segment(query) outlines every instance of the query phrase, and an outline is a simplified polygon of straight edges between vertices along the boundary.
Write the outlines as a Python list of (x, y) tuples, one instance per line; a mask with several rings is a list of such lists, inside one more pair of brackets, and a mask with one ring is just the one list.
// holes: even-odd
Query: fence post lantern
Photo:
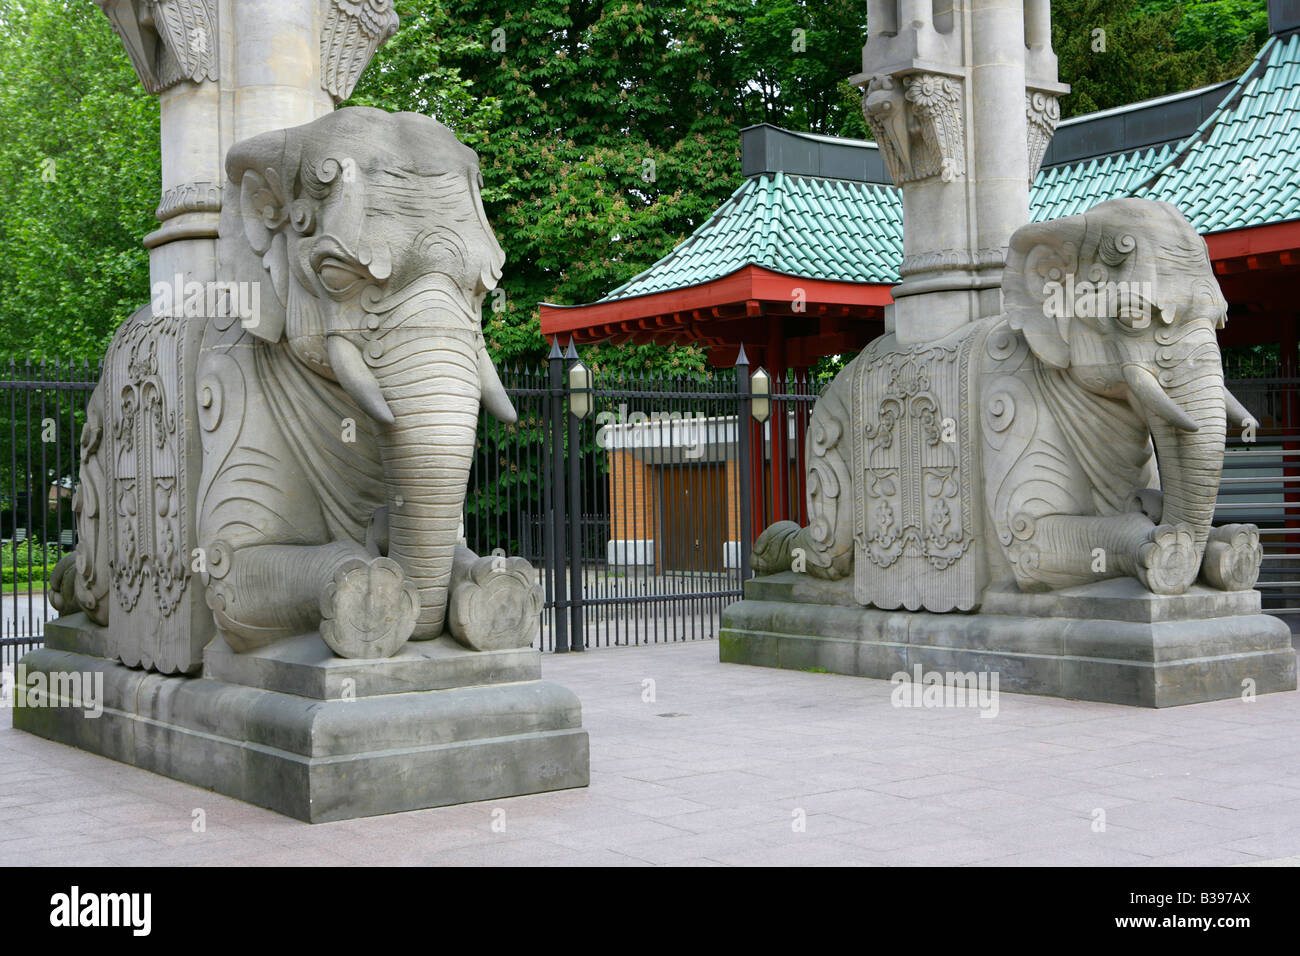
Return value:
[(570, 413), (578, 419), (583, 419), (590, 413), (592, 405), (591, 392), (592, 377), (590, 369), (579, 359), (568, 369), (569, 403)]
[(761, 365), (751, 376), (751, 412), (754, 419), (761, 423), (767, 421), (771, 410), (770, 396), (771, 392), (771, 383), (770, 376)]

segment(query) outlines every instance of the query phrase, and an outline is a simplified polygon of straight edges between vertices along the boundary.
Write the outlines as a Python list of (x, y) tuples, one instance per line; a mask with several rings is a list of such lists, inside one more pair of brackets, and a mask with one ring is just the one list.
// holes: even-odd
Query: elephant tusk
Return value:
[(481, 392), (481, 401), (483, 406), (493, 417), (506, 424), (513, 424), (517, 419), (517, 414), (491, 360), (484, 346), (479, 346), (477, 358)]
[(388, 425), (394, 424), (395, 418), (383, 396), (377, 381), (365, 362), (357, 346), (340, 335), (328, 335), (327, 340), (327, 349), (330, 365), (343, 389), (362, 409), (378, 422)]
[(1251, 423), (1258, 424), (1257, 420), (1244, 406), (1237, 397), (1230, 392), (1225, 385), (1223, 392), (1228, 420), (1239, 424), (1244, 427)]
[(1131, 391), (1135, 395), (1143, 409), (1158, 416), (1171, 425), (1185, 432), (1198, 432), (1200, 426), (1192, 419), (1168, 396), (1150, 371), (1138, 365), (1124, 365), (1123, 376)]

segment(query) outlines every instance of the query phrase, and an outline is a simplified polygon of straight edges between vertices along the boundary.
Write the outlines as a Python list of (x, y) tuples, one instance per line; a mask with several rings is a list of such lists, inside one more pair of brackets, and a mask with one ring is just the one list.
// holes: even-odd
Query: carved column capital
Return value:
[(396, 33), (399, 23), (393, 0), (323, 0), (326, 10), (320, 41), (321, 86), (338, 103), (350, 96), (362, 71), (370, 61), (378, 47)]
[(140, 80), (149, 93), (156, 94), (186, 81), (197, 83), (218, 79), (216, 0), (94, 0), (109, 18), (115, 31), (122, 40), (129, 58)]
[(1030, 89), (1026, 91), (1026, 112), (1028, 129), (1027, 138), (1029, 182), (1032, 184), (1040, 168), (1044, 155), (1060, 119), (1060, 110), (1059, 99), (1056, 94), (1040, 90)]
[(965, 126), (963, 116), (963, 79), (946, 75), (920, 72), (898, 77), (883, 75), (871, 76), (864, 97), (864, 116), (871, 127), (894, 182), (898, 185), (937, 177), (947, 183), (965, 176)]

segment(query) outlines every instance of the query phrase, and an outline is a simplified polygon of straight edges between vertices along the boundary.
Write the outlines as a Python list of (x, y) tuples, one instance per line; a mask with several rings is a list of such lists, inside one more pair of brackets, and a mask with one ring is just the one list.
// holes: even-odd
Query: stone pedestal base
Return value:
[(1296, 655), (1286, 623), (1260, 612), (1259, 592), (1222, 592), (1196, 586), (1183, 596), (1150, 595), (1131, 579), (1116, 579), (1048, 594), (987, 593), (980, 613), (913, 613), (863, 608), (853, 600), (853, 581), (826, 582), (788, 571), (746, 583), (745, 598), (724, 610), (719, 638), (721, 661), (793, 669), (823, 669), (833, 673), (887, 679), (903, 672), (910, 680), (918, 666), (925, 672), (998, 672), (999, 690), (1148, 707), (1162, 707), (1297, 689)]
[(540, 652), (529, 650), (471, 652), (446, 639), (408, 644), (396, 658), (365, 661), (334, 659), (317, 634), (307, 635), (252, 654), (234, 655), (218, 639), (206, 650), (203, 678), (168, 677), (129, 668), (100, 656), (100, 630), (79, 614), (48, 624), (45, 648), (29, 653), (18, 664), (30, 687), (36, 675), (78, 674), (103, 684), (102, 713), (95, 717), (54, 693), (49, 701), (25, 701), (20, 679), (14, 716), (14, 727), (314, 823), (583, 786), (589, 783), (588, 735), (581, 727), (581, 706), (571, 690), (540, 680)]

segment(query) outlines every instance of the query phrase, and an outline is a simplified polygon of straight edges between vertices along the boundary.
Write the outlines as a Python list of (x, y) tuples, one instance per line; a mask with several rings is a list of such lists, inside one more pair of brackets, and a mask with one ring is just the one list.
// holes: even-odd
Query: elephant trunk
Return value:
[(420, 591), (420, 610), (412, 639), (430, 639), (443, 633), (453, 561), (476, 439), (481, 390), (477, 339), (469, 330), (426, 330), (408, 337), (388, 336), (382, 356), (367, 358), (395, 422), (379, 429), (379, 444), (388, 492), (388, 556), (397, 562)]
[(1159, 374), (1159, 387), (1182, 416), (1167, 413), (1138, 397), (1150, 425), (1159, 465), (1163, 495), (1163, 524), (1185, 524), (1193, 531), (1197, 560), (1202, 556), (1211, 526), (1221, 476), (1226, 432), (1224, 388), (1221, 360), (1213, 328), (1197, 325), (1183, 331), (1182, 340), (1175, 345), (1179, 358), (1163, 366)]

